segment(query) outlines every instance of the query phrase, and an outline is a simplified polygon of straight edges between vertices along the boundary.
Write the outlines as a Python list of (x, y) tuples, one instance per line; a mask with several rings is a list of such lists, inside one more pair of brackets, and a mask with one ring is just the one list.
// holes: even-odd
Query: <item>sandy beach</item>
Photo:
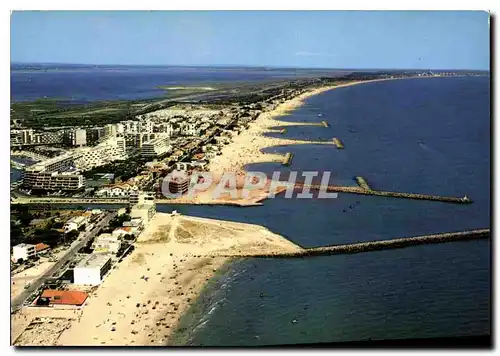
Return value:
[[(185, 196), (175, 199), (169, 200), (170, 203), (204, 204), (208, 203), (219, 204), (231, 203), (235, 205), (248, 206), (256, 205), (266, 199), (269, 195), (269, 180), (265, 188), (252, 190), (247, 198), (242, 196), (242, 189), (245, 173), (244, 167), (249, 164), (269, 162), (283, 163), (284, 155), (278, 154), (262, 153), (263, 148), (275, 146), (309, 144), (324, 144), (333, 146), (333, 142), (298, 140), (294, 139), (267, 137), (263, 133), (280, 131), (275, 127), (292, 126), (303, 126), (307, 125), (322, 126), (322, 117), (318, 117), (317, 122), (313, 123), (281, 121), (280, 117), (288, 114), (295, 109), (303, 105), (305, 100), (310, 97), (334, 89), (363, 83), (372, 82), (381, 80), (371, 80), (367, 81), (355, 81), (343, 84), (321, 87), (309, 90), (293, 98), (278, 105), (272, 110), (260, 114), (254, 121), (249, 124), (249, 128), (238, 135), (233, 136), (233, 141), (222, 148), (221, 154), (213, 158), (206, 168), (214, 176), (214, 184), (205, 191), (197, 192), (193, 198)], [(212, 198), (216, 184), (225, 172), (234, 172), (238, 174), (237, 185), (237, 199), (227, 194), (216, 199)], [(286, 188), (282, 187), (278, 192)]]
[[(12, 323), (11, 339), (13, 344), (34, 346), (49, 345), (80, 346), (89, 345), (166, 345), (181, 316), (196, 299), (207, 282), (221, 266), (231, 258), (251, 253), (284, 252), (298, 251), (300, 247), (261, 226), (217, 220), (157, 213), (136, 243), (134, 251), (111, 269), (100, 286), (89, 290), (89, 297), (82, 307), (71, 309), (36, 307), (23, 308), (11, 317)], [(263, 133), (272, 131), (274, 126), (305, 125), (310, 124), (279, 121), (279, 117), (302, 105), (307, 98), (335, 88), (367, 82), (348, 82), (342, 85), (323, 87), (308, 91), (278, 106), (273, 110), (263, 113), (250, 125), (249, 129), (234, 137), (234, 141), (223, 148), (222, 153), (210, 162), (209, 171), (219, 176), (226, 172), (239, 172), (244, 175), (244, 166), (251, 163), (276, 161), (281, 163), (284, 156), (262, 153), (261, 149), (271, 146), (293, 144), (311, 144), (305, 141), (266, 137)], [(251, 193), (249, 198), (220, 198), (220, 202), (243, 205), (253, 205), (267, 197), (268, 191), (264, 188)], [(180, 198), (177, 202), (196, 203), (217, 203), (208, 190), (192, 199)], [(82, 289), (80, 285), (73, 289)]]
[(274, 127), (279, 126), (291, 126), (320, 125), (323, 117), (318, 117), (317, 122), (312, 124), (300, 122), (279, 121), (279, 117), (289, 114), (292, 111), (303, 105), (306, 99), (324, 92), (338, 88), (369, 82), (367, 81), (359, 81), (333, 86), (326, 86), (310, 90), (292, 99), (280, 104), (273, 110), (265, 112), (258, 116), (256, 120), (250, 123), (250, 127), (238, 135), (234, 137), (234, 141), (222, 149), (222, 154), (213, 158), (207, 168), (211, 172), (221, 174), (224, 172), (237, 172), (242, 171), (244, 166), (252, 163), (269, 162), (276, 161), (281, 163), (284, 156), (263, 153), (261, 150), (267, 147), (283, 145), (302, 144), (332, 144), (330, 143), (289, 139), (285, 137), (281, 138), (276, 138), (264, 136), (263, 133), (277, 131)]
[(217, 220), (157, 213), (137, 242), (135, 250), (109, 272), (102, 284), (93, 290), (82, 308), (65, 310), (54, 308), (38, 307), (24, 308), (12, 317), (12, 341), (17, 345), (63, 345), (67, 346), (100, 345), (165, 345), (183, 313), (196, 298), (213, 274), (227, 261), (228, 257), (217, 257), (218, 254), (235, 256), (253, 251), (257, 252), (272, 251), (295, 251), (301, 248), (261, 226)]

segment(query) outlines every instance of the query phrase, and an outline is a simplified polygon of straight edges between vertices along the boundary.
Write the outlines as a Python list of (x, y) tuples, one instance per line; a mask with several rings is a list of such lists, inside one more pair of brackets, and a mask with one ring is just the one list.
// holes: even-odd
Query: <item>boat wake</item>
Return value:
[(427, 145), (424, 141), (419, 140), (418, 143), (421, 148), (431, 154), (442, 159), (446, 159), (448, 158), (446, 154), (436, 149), (431, 146)]

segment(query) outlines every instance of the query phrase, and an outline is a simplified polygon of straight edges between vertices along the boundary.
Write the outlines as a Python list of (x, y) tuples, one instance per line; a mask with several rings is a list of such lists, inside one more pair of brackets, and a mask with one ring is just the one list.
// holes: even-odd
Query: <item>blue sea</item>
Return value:
[[(344, 142), (345, 150), (317, 145), (265, 148), (269, 152), (295, 152), (291, 168), (271, 163), (248, 166), (253, 170), (273, 171), (306, 170), (332, 171), (332, 183), (354, 185), (353, 176), (362, 174), (375, 189), (470, 197), (475, 201), (470, 206), (437, 202), (339, 194), (338, 199), (314, 200), (278, 198), (266, 201), (263, 207), (249, 208), (187, 206), (176, 207), (181, 213), (263, 225), (302, 246), (309, 247), (490, 227), (490, 148), (489, 77), (454, 78), (407, 79), (365, 84), (333, 90), (308, 99), (305, 105), (282, 119), (292, 121), (317, 122), (319, 112), (331, 127), (298, 126), (287, 131), (288, 137), (319, 139), (338, 137)], [(491, 333), (491, 297), (490, 240), (482, 240), (413, 247), (352, 255), (285, 260), (265, 259), (247, 259), (234, 262), (206, 288), (197, 302), (183, 318), (172, 344), (224, 346), (260, 345), (480, 335)]]
[[(374, 189), (457, 196), (468, 195), (475, 203), (468, 205), (368, 196), (339, 194), (337, 199), (270, 199), (262, 207), (242, 208), (223, 206), (174, 206), (183, 214), (262, 225), (304, 247), (310, 247), (490, 227), (490, 125), (490, 77), (484, 76), (393, 80), (335, 89), (310, 98), (303, 105), (282, 120), (309, 122), (328, 121), (331, 127), (307, 126), (287, 127), (286, 137), (312, 140), (339, 137), (346, 147), (342, 150), (320, 145), (296, 145), (268, 147), (265, 152), (295, 152), (291, 167), (271, 163), (248, 165), (248, 169), (270, 173), (277, 170), (284, 176), (290, 171), (330, 171), (332, 184), (354, 185), (353, 176), (362, 175)], [(477, 335), (491, 334), (491, 250), (489, 238), (477, 241), (458, 242), (348, 255), (328, 256), (300, 259), (241, 259), (227, 265), (203, 291), (199, 299), (183, 317), (171, 344), (193, 345), (236, 346)], [(166, 69), (133, 69), (106, 73), (103, 68), (57, 72), (11, 73), (12, 100), (31, 100), (42, 96), (69, 97), (80, 101), (148, 98), (158, 96), (156, 85), (182, 84), (218, 80), (209, 74), (185, 73), (167, 79)], [(227, 80), (247, 80), (244, 76), (226, 71)], [(172, 206), (160, 205), (157, 210), (171, 212)], [(99, 72), (94, 84), (93, 74), (78, 73), (91, 70)], [(255, 73), (254, 80), (263, 80)]]

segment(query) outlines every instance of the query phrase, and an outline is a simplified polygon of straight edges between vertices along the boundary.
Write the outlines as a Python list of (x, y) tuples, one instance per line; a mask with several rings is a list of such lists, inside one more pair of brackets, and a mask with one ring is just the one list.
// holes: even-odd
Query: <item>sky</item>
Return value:
[(238, 65), (278, 67), (427, 69), (466, 69), (489, 70), (489, 13), (481, 11), (41, 11), (14, 11), (11, 15), (11, 62), (152, 65)]

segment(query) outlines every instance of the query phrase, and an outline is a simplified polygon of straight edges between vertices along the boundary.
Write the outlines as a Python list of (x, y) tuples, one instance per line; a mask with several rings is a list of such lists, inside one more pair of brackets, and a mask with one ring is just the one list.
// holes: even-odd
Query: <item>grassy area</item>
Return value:
[(122, 120), (133, 111), (131, 106), (134, 102), (100, 102), (88, 104), (76, 104), (63, 100), (54, 99), (50, 100), (38, 100), (31, 102), (20, 102), (12, 103), (11, 108), (11, 119), (16, 121), (27, 127), (36, 128), (59, 126), (84, 126), (97, 125), (118, 122)]
[(66, 126), (101, 126), (134, 118), (138, 115), (175, 105), (177, 101), (187, 100), (194, 101), (200, 100), (205, 103), (213, 103), (224, 104), (257, 102), (270, 96), (278, 94), (283, 88), (296, 88), (311, 84), (311, 80), (304, 79), (296, 81), (275, 78), (271, 80), (256, 82), (202, 82), (191, 85), (163, 85), (158, 87), (165, 90), (165, 96), (156, 98), (142, 100), (120, 101), (105, 101), (86, 103), (77, 103), (65, 98), (44, 98), (29, 102), (15, 102), (11, 104), (11, 124), (15, 124), (36, 129)]

